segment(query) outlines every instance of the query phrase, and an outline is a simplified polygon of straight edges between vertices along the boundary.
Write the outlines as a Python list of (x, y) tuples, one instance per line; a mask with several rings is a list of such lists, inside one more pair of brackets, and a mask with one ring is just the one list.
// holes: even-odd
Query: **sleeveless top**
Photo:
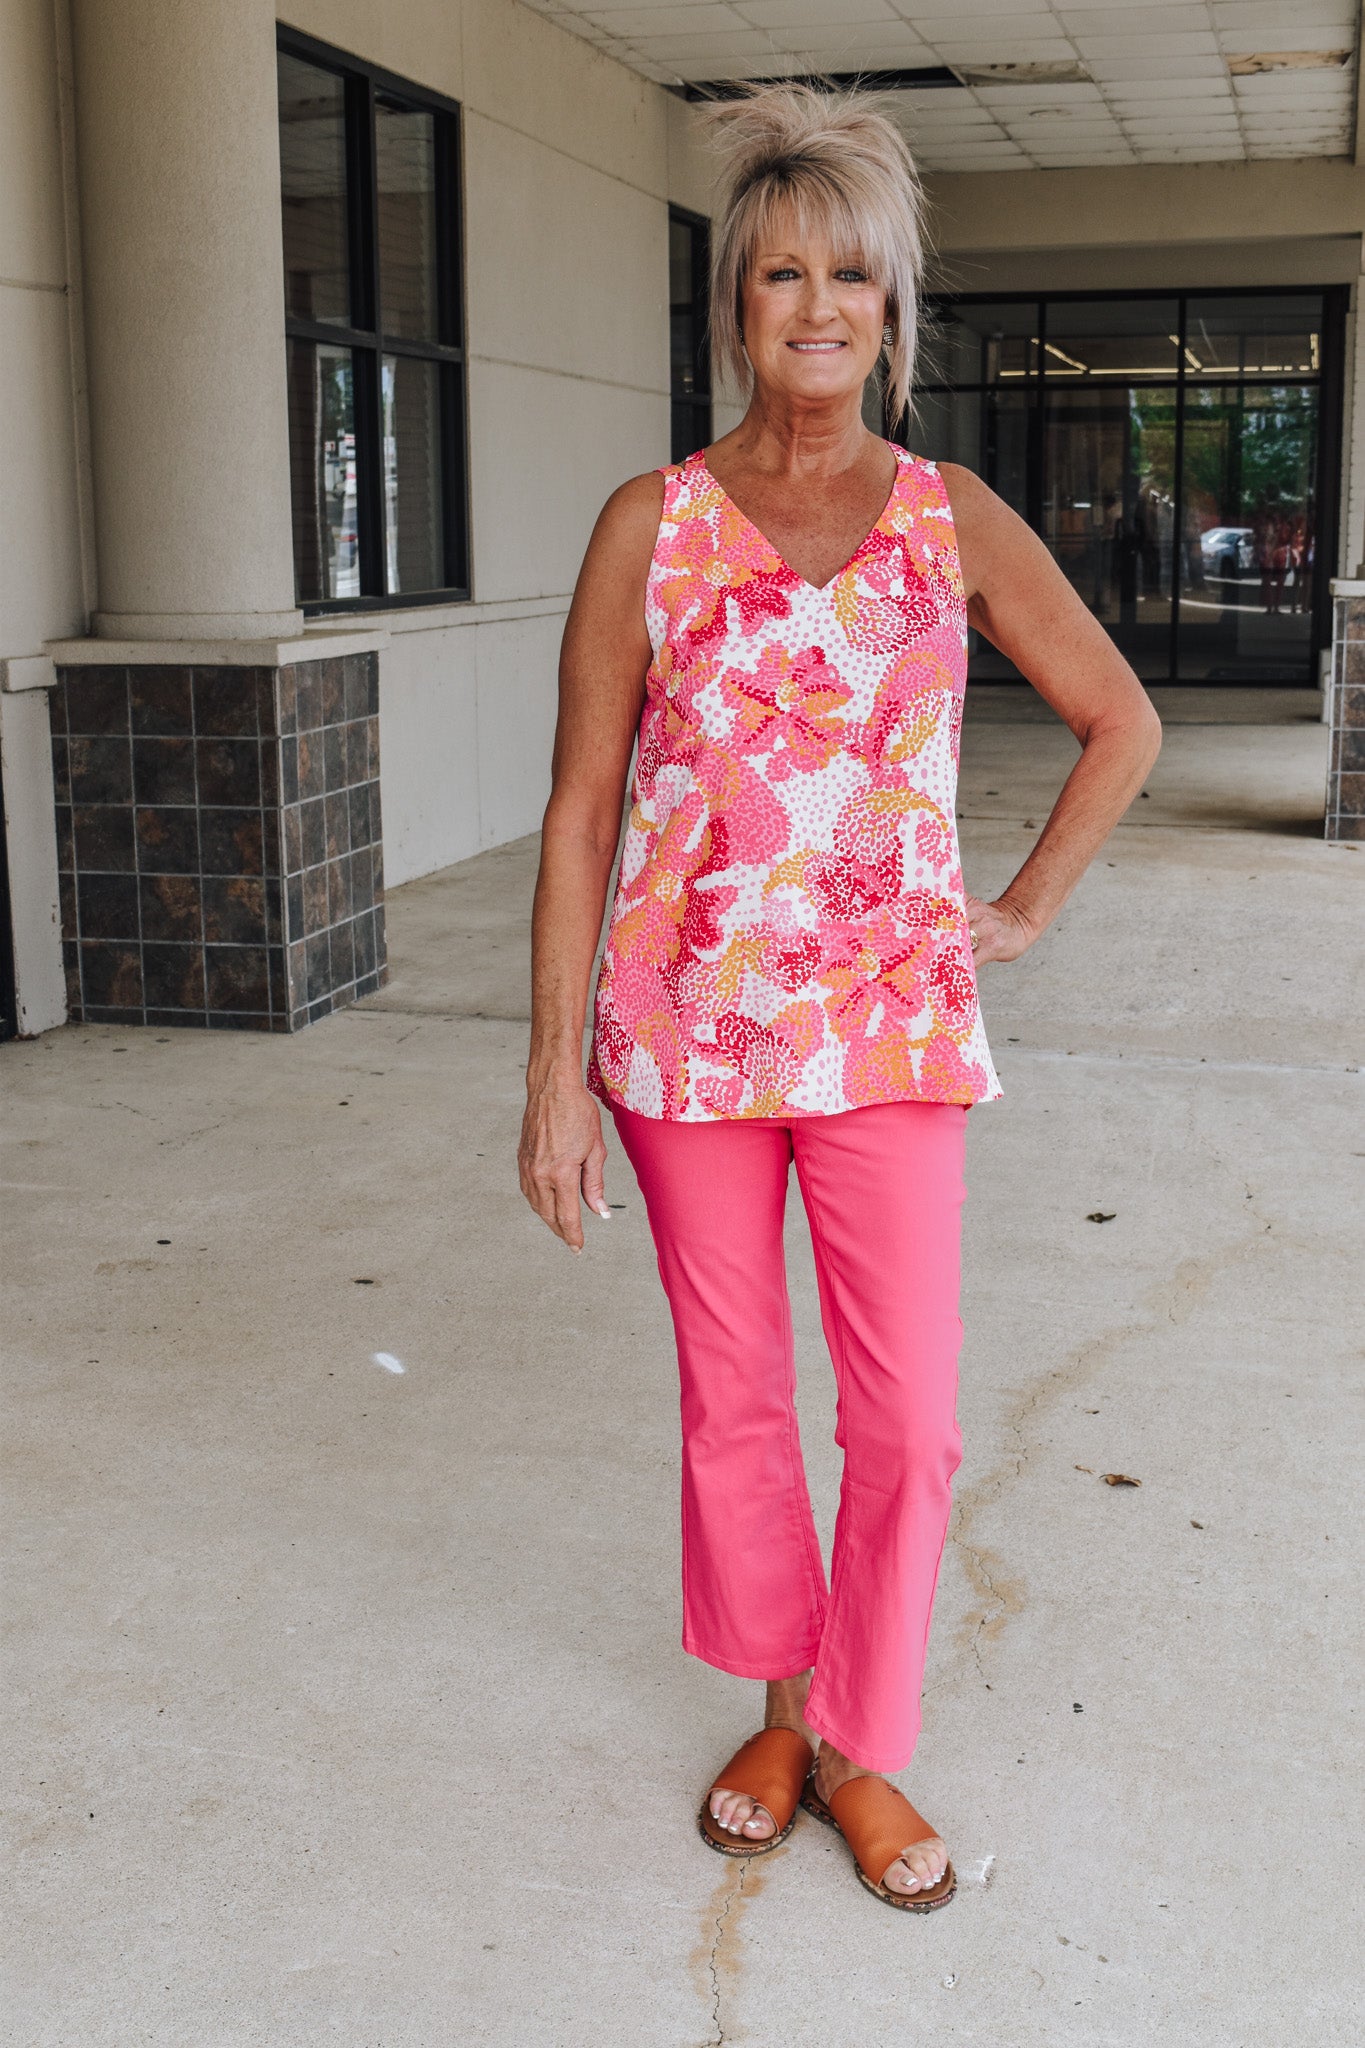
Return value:
[(881, 517), (841, 571), (820, 589), (796, 574), (711, 476), (702, 451), (666, 470), (663, 509), (647, 583), (646, 618), (652, 650), (627, 830), (597, 990), (588, 1086), (603, 1102), (666, 1121), (809, 1116), (900, 1100), (969, 1104), (1001, 1094), (980, 1020), (953, 809), (967, 661), (962, 577), (947, 493), (935, 466), (896, 447), (897, 475)]

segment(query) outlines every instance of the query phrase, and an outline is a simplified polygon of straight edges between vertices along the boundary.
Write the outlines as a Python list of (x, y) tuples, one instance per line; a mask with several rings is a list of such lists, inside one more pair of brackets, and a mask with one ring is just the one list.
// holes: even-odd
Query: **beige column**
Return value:
[(98, 576), (97, 635), (128, 640), (263, 637), (297, 631), (291, 544), (273, 4), (266, 0), (73, 0), (74, 64)]

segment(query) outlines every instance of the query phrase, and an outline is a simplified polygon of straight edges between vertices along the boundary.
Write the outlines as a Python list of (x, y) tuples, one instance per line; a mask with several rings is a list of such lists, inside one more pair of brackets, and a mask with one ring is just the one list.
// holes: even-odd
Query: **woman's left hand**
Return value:
[(1022, 955), (1039, 934), (1024, 916), (1003, 899), (991, 903), (968, 895), (965, 904), (970, 934), (975, 936), (971, 954), (976, 968), (990, 961), (1013, 961)]

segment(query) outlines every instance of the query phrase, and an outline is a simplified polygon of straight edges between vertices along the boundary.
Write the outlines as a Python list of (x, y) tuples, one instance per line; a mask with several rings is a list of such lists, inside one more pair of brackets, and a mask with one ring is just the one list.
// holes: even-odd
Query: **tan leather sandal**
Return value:
[(863, 1776), (846, 1781), (825, 1803), (815, 1790), (812, 1776), (799, 1802), (813, 1816), (842, 1835), (854, 1857), (858, 1879), (871, 1892), (896, 1909), (925, 1913), (946, 1904), (956, 1892), (956, 1877), (950, 1860), (934, 1887), (909, 1894), (892, 1891), (880, 1880), (907, 1848), (937, 1833), (898, 1790), (878, 1776)]
[[(709, 1788), (698, 1815), (698, 1829), (709, 1846), (723, 1854), (740, 1857), (767, 1853), (784, 1841), (791, 1832), (802, 1790), (813, 1763), (813, 1751), (805, 1739), (795, 1731), (777, 1726), (757, 1732), (737, 1752)], [(746, 1795), (769, 1814), (776, 1826), (776, 1833), (759, 1841), (728, 1834), (712, 1816), (709, 1805), (711, 1793), (718, 1789)]]

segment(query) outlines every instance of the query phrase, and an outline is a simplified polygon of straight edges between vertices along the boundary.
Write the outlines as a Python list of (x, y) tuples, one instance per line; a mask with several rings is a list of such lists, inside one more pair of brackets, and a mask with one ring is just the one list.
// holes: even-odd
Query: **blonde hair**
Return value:
[(884, 347), (886, 391), (893, 419), (910, 405), (917, 337), (919, 284), (924, 270), (923, 195), (912, 155), (901, 133), (868, 95), (793, 83), (749, 87), (737, 99), (712, 103), (704, 112), (723, 162), (723, 205), (713, 244), (710, 325), (715, 356), (741, 390), (748, 390), (751, 372), (741, 336), (741, 294), (758, 246), (783, 214), (795, 216), (798, 232), (822, 234), (841, 254), (857, 258), (885, 290), (890, 337)]

